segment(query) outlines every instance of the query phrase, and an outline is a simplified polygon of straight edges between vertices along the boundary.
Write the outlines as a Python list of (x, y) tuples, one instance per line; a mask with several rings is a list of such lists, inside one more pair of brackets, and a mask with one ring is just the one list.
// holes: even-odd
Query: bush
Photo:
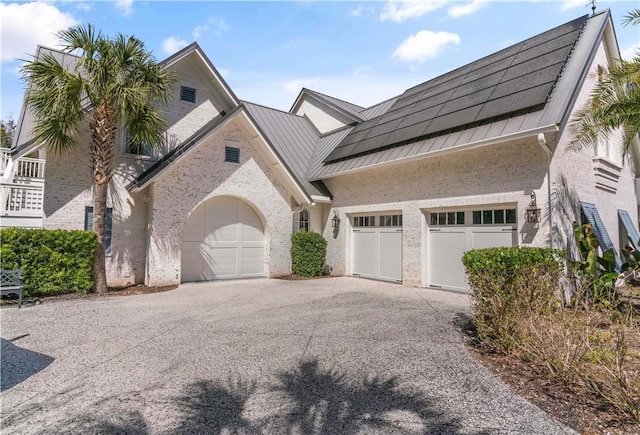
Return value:
[(548, 312), (561, 304), (558, 295), (560, 278), (563, 270), (563, 251), (546, 248), (515, 247), (517, 248), (494, 248), (466, 251), (462, 260), (467, 272), (471, 293), (471, 300), (473, 308), (473, 319), (481, 342), (498, 352), (509, 353), (517, 347), (518, 331), (522, 316), (534, 312), (539, 313)]
[(326, 250), (327, 242), (322, 235), (314, 232), (298, 232), (292, 236), (292, 245), (291, 249), (292, 265), (292, 270), (294, 274), (302, 276), (317, 276), (322, 274), (325, 266)]
[(15, 269), (22, 268), (24, 272), (24, 290), (26, 295), (48, 295), (73, 292), (84, 293), (90, 292), (94, 285), (93, 276), (93, 264), (97, 247), (97, 238), (93, 232), (85, 231), (50, 230), (14, 228), (0, 229), (0, 268), (5, 269)]

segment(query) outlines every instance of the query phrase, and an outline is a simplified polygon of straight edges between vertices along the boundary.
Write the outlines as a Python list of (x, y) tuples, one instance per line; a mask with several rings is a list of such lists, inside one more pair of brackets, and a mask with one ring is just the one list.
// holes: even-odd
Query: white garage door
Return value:
[(264, 276), (264, 238), (263, 229), (260, 219), (250, 206), (241, 200), (230, 197), (218, 197), (209, 200), (197, 207), (187, 221), (183, 233), (181, 257), (182, 267), (182, 282), (211, 280), (229, 278), (256, 277)]
[(402, 215), (372, 215), (368, 216), (358, 216), (352, 217), (352, 224), (353, 228), (351, 241), (352, 249), (352, 274), (356, 276), (398, 282), (402, 282)]
[(464, 267), (461, 260), (463, 255), (467, 250), (494, 247), (508, 247), (517, 245), (516, 218), (516, 208), (496, 208), (480, 210), (432, 212), (427, 214), (427, 220), (429, 224), (427, 246), (427, 283), (428, 287), (467, 291), (468, 286)]

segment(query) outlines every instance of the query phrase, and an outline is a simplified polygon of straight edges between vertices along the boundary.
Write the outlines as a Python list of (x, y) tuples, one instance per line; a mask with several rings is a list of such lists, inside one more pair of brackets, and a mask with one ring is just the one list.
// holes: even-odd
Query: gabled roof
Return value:
[(306, 178), (306, 174), (312, 159), (320, 134), (309, 120), (300, 116), (248, 102), (242, 102), (246, 109), (263, 135), (278, 152), (298, 182), (312, 198), (329, 196), (327, 187), (321, 182), (312, 184)]
[(303, 88), (289, 111), (290, 113), (294, 112), (299, 104), (303, 101), (306, 96), (310, 96), (324, 103), (351, 119), (356, 122), (361, 122), (366, 119), (359, 113), (365, 109), (365, 108), (325, 94), (305, 88)]
[[(35, 141), (33, 131), (35, 124), (35, 118), (31, 111), (23, 103), (21, 110), (16, 126), (16, 130), (13, 139), (12, 148), (11, 152), (14, 159), (19, 158), (30, 152), (39, 145)], [(53, 49), (41, 46), (37, 46), (34, 58), (39, 59), (45, 55), (50, 55), (57, 59), (60, 64), (67, 70), (73, 69), (78, 59), (78, 56), (58, 50)]]
[(164, 68), (168, 68), (173, 65), (191, 55), (197, 55), (203, 63), (210, 71), (212, 75), (216, 80), (216, 85), (222, 90), (224, 95), (228, 98), (233, 107), (239, 104), (239, 100), (218, 71), (200, 47), (197, 42), (193, 42), (169, 57), (158, 64)]
[(446, 153), (558, 130), (564, 128), (606, 28), (612, 25), (609, 10), (590, 17), (584, 16), (410, 89), (397, 99), (386, 113), (355, 126), (336, 148), (324, 156), (324, 164), (310, 168), (309, 179), (320, 179), (346, 172), (396, 161)]
[[(202, 63), (210, 72), (215, 80), (214, 85), (221, 90), (223, 94), (228, 100), (230, 107), (237, 106), (239, 101), (233, 92), (196, 42), (194, 42), (159, 63), (164, 68), (169, 68), (173, 65), (189, 56), (197, 56)], [(34, 143), (34, 136), (32, 131), (35, 124), (35, 119), (24, 103), (17, 124), (12, 147), (12, 154), (16, 159), (33, 150), (33, 148), (42, 145)], [(66, 70), (72, 70), (79, 58), (77, 55), (64, 52), (59, 50), (38, 46), (36, 50), (35, 58), (39, 58), (45, 54), (49, 54), (55, 57)]]
[(309, 182), (305, 177), (317, 141), (320, 135), (306, 118), (251, 103), (242, 102), (227, 114), (223, 112), (210, 121), (164, 156), (135, 179), (126, 189), (131, 190), (142, 190), (153, 182), (172, 165), (186, 156), (197, 147), (231, 121), (244, 113), (266, 142), (266, 146), (272, 151), (286, 172), (307, 198), (308, 202), (330, 200), (330, 194), (322, 181)]
[(451, 129), (462, 128), (497, 117), (505, 118), (543, 108), (579, 36), (587, 16), (577, 19), (407, 90), (384, 115), (359, 124), (350, 134), (324, 161), (328, 163), (369, 153), (392, 146), (400, 145), (443, 134)]

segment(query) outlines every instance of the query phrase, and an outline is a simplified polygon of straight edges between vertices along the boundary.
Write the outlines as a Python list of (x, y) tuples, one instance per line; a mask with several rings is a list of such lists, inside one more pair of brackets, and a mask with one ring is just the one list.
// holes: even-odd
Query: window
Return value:
[(196, 102), (196, 89), (194, 88), (189, 87), (185, 86), (181, 86), (180, 91), (180, 100), (185, 102), (194, 103)]
[(356, 227), (375, 227), (375, 216), (357, 216), (353, 218), (353, 226)]
[[(105, 223), (106, 228), (105, 231), (105, 253), (110, 255), (111, 251), (111, 244), (112, 222), (112, 208), (107, 208), (105, 218), (106, 222)], [(89, 231), (93, 231), (93, 207), (85, 207), (85, 218), (84, 229)]]
[(472, 213), (472, 219), (473, 225), (509, 224), (517, 224), (516, 209), (496, 209), (494, 210), (474, 210)]
[(380, 227), (401, 227), (402, 225), (402, 215), (383, 215), (379, 217), (380, 221), (379, 223)]
[(140, 144), (136, 144), (131, 140), (129, 131), (126, 131), (125, 136), (125, 146), (124, 153), (131, 154), (143, 156), (152, 156), (153, 150), (150, 144), (146, 142)]
[(448, 211), (446, 212), (430, 213), (430, 225), (434, 226), (441, 225), (464, 225), (465, 221), (465, 211)]
[(298, 231), (305, 231), (305, 232), (309, 231), (309, 212), (307, 209), (303, 209), (299, 214)]
[(240, 163), (240, 152), (239, 148), (225, 146), (225, 162), (238, 163)]
[(612, 151), (612, 145), (609, 138), (605, 137), (601, 138), (598, 138), (595, 143), (594, 148), (594, 153), (596, 157), (603, 157), (610, 160), (613, 160)]

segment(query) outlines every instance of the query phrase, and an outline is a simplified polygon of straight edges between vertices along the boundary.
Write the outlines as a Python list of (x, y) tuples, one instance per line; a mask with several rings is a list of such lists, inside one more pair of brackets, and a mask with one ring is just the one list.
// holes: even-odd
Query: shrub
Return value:
[(562, 251), (546, 248), (515, 247), (517, 248), (494, 248), (466, 251), (462, 260), (467, 272), (471, 293), (471, 300), (473, 308), (473, 319), (481, 342), (495, 351), (509, 353), (517, 347), (518, 331), (522, 316), (534, 312), (540, 313), (552, 310), (561, 303), (557, 296), (561, 274), (563, 270)]
[(292, 236), (292, 245), (291, 249), (292, 265), (292, 270), (294, 274), (302, 276), (319, 276), (323, 271), (325, 266), (326, 250), (327, 242), (322, 235), (314, 232), (298, 232)]
[(93, 287), (93, 264), (97, 247), (97, 239), (94, 233), (86, 231), (48, 230), (37, 229), (8, 228), (0, 230), (0, 268), (5, 269), (15, 269), (22, 268), (24, 272), (24, 288), (25, 294), (33, 296), (74, 292), (81, 293), (88, 293)]

